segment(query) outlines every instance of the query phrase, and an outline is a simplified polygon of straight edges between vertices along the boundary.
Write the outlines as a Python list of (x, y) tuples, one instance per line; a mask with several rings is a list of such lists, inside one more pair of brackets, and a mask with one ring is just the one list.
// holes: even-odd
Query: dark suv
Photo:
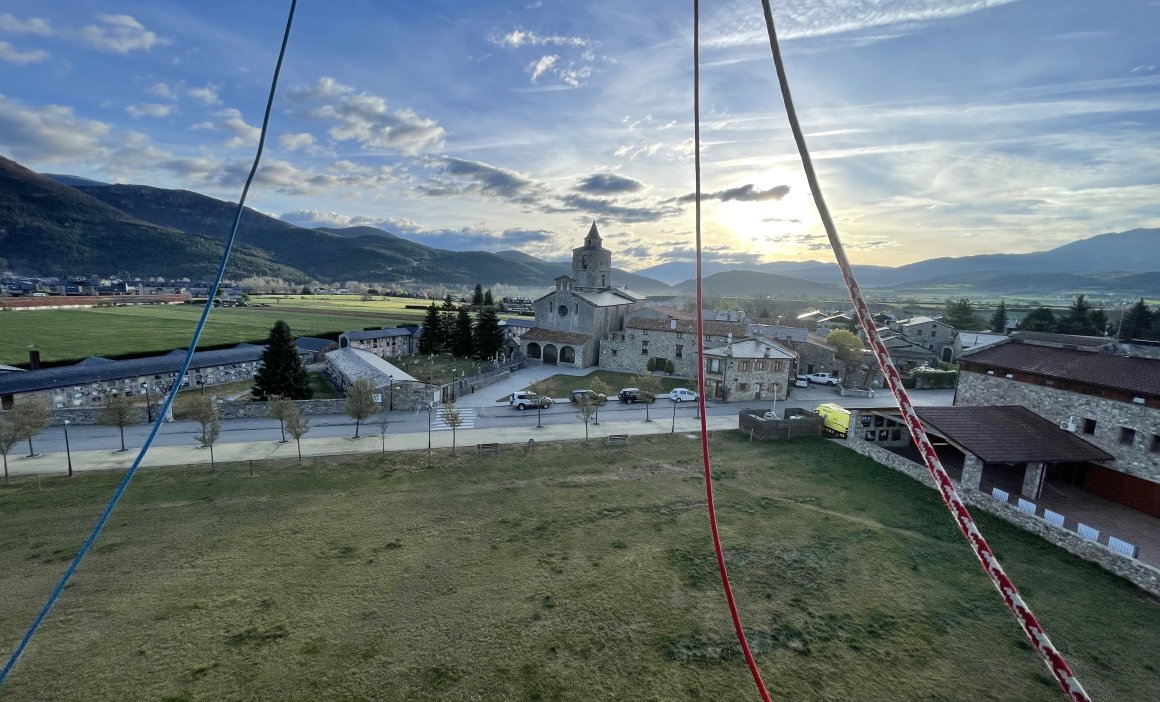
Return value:
[(639, 389), (634, 387), (624, 388), (619, 392), (618, 397), (621, 402), (631, 404), (642, 400)]

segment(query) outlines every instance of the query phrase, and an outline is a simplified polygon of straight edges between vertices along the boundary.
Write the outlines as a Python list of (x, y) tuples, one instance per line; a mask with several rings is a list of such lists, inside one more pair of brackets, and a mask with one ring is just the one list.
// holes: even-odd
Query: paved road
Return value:
[[(585, 374), (579, 370), (539, 366), (521, 370), (507, 380), (460, 397), (457, 405), (463, 412), (465, 423), (457, 431), (459, 445), (479, 443), (522, 443), (528, 440), (584, 438), (584, 428), (574, 405), (563, 399), (544, 411), (518, 411), (496, 400), (541, 378), (560, 373)], [(404, 450), (451, 445), (449, 428), (440, 420), (438, 408), (430, 412), (390, 412), (372, 418), (358, 426), (359, 435), (367, 440), (354, 445), (355, 422), (345, 415), (311, 416), (311, 431), (303, 442), (303, 455), (333, 455), (374, 449), (368, 442), (381, 436), (385, 417), (388, 450)], [(110, 426), (69, 426), (67, 453), (63, 427), (49, 427), (32, 441), (39, 458), (26, 458), (27, 444), (21, 444), (9, 454), (10, 473), (62, 472), (71, 453), (75, 467), (107, 468), (128, 466), (151, 429), (149, 424), (125, 428), (125, 444), (129, 451), (121, 454), (118, 431)], [(663, 430), (697, 431), (699, 424), (696, 403), (674, 403), (663, 397), (646, 410), (642, 404), (625, 405), (614, 400), (602, 407), (589, 431), (594, 437), (614, 433), (654, 433)], [(215, 453), (221, 461), (296, 455), (292, 447), (278, 443), (283, 438), (276, 422), (267, 418), (224, 420)], [(145, 465), (208, 461), (208, 452), (198, 448), (199, 427), (195, 422), (183, 421), (163, 424)], [(811, 408), (823, 402), (836, 402), (851, 408), (893, 406), (893, 397), (879, 393), (876, 398), (842, 398), (833, 387), (794, 388), (788, 401), (778, 403), (778, 409), (788, 406)], [(707, 416), (714, 428), (736, 428), (736, 411), (745, 406), (772, 407), (773, 402), (708, 403)], [(912, 399), (919, 405), (951, 405), (953, 390), (915, 391)]]

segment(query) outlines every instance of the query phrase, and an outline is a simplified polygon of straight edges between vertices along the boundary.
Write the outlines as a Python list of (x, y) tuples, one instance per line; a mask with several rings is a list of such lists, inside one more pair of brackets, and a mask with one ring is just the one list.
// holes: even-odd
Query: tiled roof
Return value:
[(361, 378), (370, 379), (376, 388), (400, 382), (419, 382), (418, 380), (401, 369), (370, 352), (362, 349), (348, 347), (326, 353), (326, 359), (329, 364), (353, 382)]
[(625, 288), (613, 288), (592, 292), (575, 291), (572, 295), (597, 307), (617, 306), (631, 304), (637, 301), (645, 299), (643, 295), (635, 293)]
[(580, 333), (550, 330), (538, 327), (534, 327), (519, 337), (522, 342), (537, 341), (558, 343), (576, 345), (582, 345), (588, 342), (592, 335)]
[(772, 324), (762, 324), (749, 322), (747, 333), (762, 337), (797, 342), (804, 342), (807, 340), (809, 333), (807, 329), (803, 327), (794, 327)]
[(321, 352), (337, 346), (337, 342), (327, 339), (303, 336), (295, 339), (295, 345), (299, 350), (315, 352)]
[(1004, 406), (959, 406), (941, 407), (925, 406), (915, 408), (919, 418), (927, 425), (985, 462), (994, 463), (1104, 461), (1112, 459), (1112, 455), (1022, 406), (1008, 405)]
[(536, 322), (532, 319), (522, 318), (510, 318), (508, 319), (499, 321), (501, 326), (516, 327), (520, 327), (529, 329), (534, 328)]
[[(732, 358), (753, 359), (769, 358), (777, 360), (791, 360), (797, 358), (794, 353), (776, 344), (757, 339), (747, 339), (728, 346), (707, 350), (703, 353), (707, 356), (728, 356), (731, 349)], [(765, 355), (768, 348), (769, 354)]]
[(998, 371), (1015, 371), (1110, 388), (1132, 393), (1139, 396), (1160, 396), (1160, 359), (1122, 356), (1046, 346), (1011, 341), (963, 356), (963, 362)]
[(384, 329), (346, 332), (341, 336), (353, 341), (406, 336), (413, 336), (419, 327), (397, 327)]
[[(93, 357), (72, 366), (44, 369), (22, 373), (12, 373), (0, 374), (0, 394), (31, 392), (101, 382), (105, 382), (150, 375), (173, 373), (180, 370), (185, 351), (175, 350), (165, 355), (119, 361)], [(190, 370), (217, 366), (259, 361), (265, 347), (248, 344), (239, 344), (233, 348), (218, 350), (195, 352), (191, 363)]]
[[(673, 331), (692, 334), (696, 333), (696, 319), (678, 319), (674, 330), (670, 319), (656, 319), (637, 317), (632, 317), (624, 323), (627, 328), (642, 329), (653, 331)], [(731, 333), (738, 339), (746, 335), (746, 324), (738, 322), (729, 322), (710, 320), (704, 320), (704, 331), (706, 335), (723, 337)]]
[(1076, 335), (1029, 331), (1015, 331), (1011, 336), (1031, 343), (1056, 344), (1063, 346), (1072, 346), (1096, 349), (1114, 346), (1116, 341), (1110, 338), (1099, 336)]

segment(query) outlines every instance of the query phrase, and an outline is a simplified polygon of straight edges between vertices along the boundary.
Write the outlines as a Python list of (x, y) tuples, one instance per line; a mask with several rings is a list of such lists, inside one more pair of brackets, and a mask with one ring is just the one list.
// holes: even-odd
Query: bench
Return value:
[(629, 435), (623, 434), (617, 434), (615, 435), (608, 435), (606, 439), (606, 444), (610, 446), (627, 446), (629, 442)]
[(500, 443), (482, 443), (476, 445), (477, 452), (481, 454), (486, 453), (497, 455), (500, 453)]

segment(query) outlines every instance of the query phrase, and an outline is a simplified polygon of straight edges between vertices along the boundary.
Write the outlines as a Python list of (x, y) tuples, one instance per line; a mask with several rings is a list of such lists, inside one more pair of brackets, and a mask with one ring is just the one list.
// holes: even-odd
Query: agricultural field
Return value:
[[(732, 633), (709, 541), (696, 437), (635, 438), (627, 449), (574, 442), (505, 449), (502, 456), (395, 454), (259, 464), (254, 478), (244, 465), (142, 472), (2, 691), (5, 702), (52, 700), (749, 700), (757, 697)], [(991, 587), (932, 490), (823, 440), (755, 444), (732, 432), (712, 436), (721, 533), (740, 608), (761, 670), (776, 700), (903, 700), (1055, 702), (1063, 697)], [(979, 514), (982, 530), (1095, 700), (1152, 700), (1160, 686), (1160, 607), (1127, 583), (995, 518)], [(17, 481), (0, 491), (0, 649), (10, 651), (83, 539), (113, 487), (111, 475)]]
[[(43, 361), (77, 360), (93, 355), (113, 355), (146, 352), (163, 352), (187, 346), (201, 311), (200, 305), (151, 306), (143, 306), (0, 313), (0, 363), (11, 364), (28, 362), (28, 345), (38, 345)], [(293, 306), (284, 308), (280, 303), (271, 307), (219, 308), (212, 310), (201, 339), (201, 345), (230, 344), (244, 342), (263, 342), (275, 322), (280, 319), (286, 320), (295, 335), (313, 335), (362, 329), (367, 327), (394, 326), (398, 323), (417, 320), (368, 311), (350, 312)]]

